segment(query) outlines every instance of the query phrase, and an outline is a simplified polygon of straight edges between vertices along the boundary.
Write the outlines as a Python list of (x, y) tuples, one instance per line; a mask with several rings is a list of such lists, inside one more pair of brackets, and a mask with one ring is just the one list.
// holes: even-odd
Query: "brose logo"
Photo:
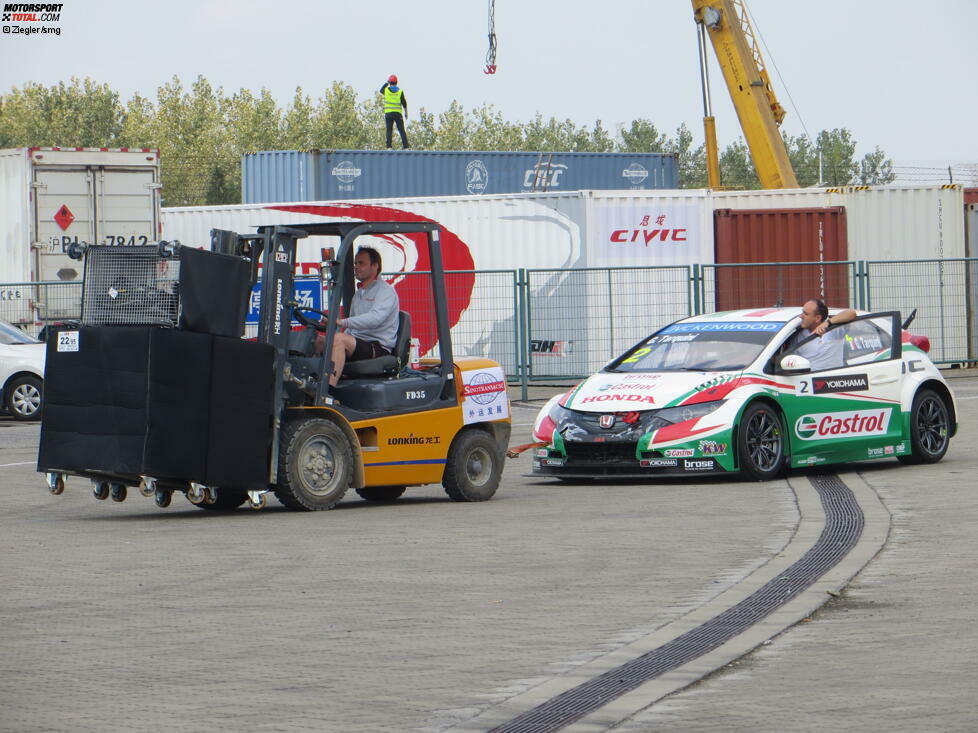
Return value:
[(891, 409), (884, 408), (878, 410), (815, 414), (802, 416), (795, 422), (795, 433), (801, 440), (821, 440), (852, 436), (882, 435), (887, 432)]

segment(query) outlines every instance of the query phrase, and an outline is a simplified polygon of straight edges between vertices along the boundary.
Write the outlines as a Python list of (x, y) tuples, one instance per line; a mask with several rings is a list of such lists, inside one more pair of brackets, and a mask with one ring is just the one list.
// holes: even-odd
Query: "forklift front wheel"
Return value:
[(283, 428), (280, 438), (278, 477), (275, 493), (278, 499), (287, 507), (312, 511), (331, 509), (342, 499), (350, 484), (353, 465), (353, 453), (352, 448), (343, 430), (329, 419), (309, 418), (292, 421)]
[(463, 502), (486, 501), (494, 495), (500, 482), (503, 457), (495, 440), (484, 430), (470, 428), (459, 433), (453, 441), (447, 460), (442, 483), (448, 496), (454, 501)]

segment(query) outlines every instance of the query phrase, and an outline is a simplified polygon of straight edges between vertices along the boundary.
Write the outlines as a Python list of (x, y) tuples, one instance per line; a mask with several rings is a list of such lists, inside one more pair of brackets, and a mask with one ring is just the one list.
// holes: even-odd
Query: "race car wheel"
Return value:
[(905, 464), (935, 463), (941, 460), (948, 449), (950, 432), (950, 414), (946, 404), (937, 393), (929, 389), (922, 389), (915, 395), (910, 416), (910, 432), (911, 454), (903, 456), (898, 456), (898, 460)]
[(388, 503), (397, 500), (404, 492), (407, 487), (401, 486), (376, 486), (356, 489), (357, 494), (366, 501), (382, 503)]
[(247, 494), (243, 491), (231, 489), (217, 489), (216, 494), (212, 493), (213, 501), (210, 502), (206, 501), (196, 505), (202, 509), (219, 512), (235, 510), (247, 501)]
[(764, 481), (774, 479), (783, 472), (785, 464), (784, 445), (785, 438), (781, 418), (774, 408), (764, 402), (755, 402), (747, 407), (740, 422), (737, 440), (737, 446), (740, 468), (743, 476), (751, 480)]
[(282, 430), (279, 449), (278, 482), (275, 491), (277, 498), (287, 507), (312, 511), (331, 509), (342, 499), (350, 484), (353, 464), (353, 451), (343, 430), (329, 419), (304, 419), (288, 423)]
[(4, 393), (4, 408), (15, 420), (22, 421), (40, 420), (41, 416), (42, 400), (42, 382), (37, 376), (25, 375), (11, 380)]
[(495, 440), (487, 433), (478, 429), (468, 429), (459, 433), (454, 440), (449, 451), (442, 482), (446, 492), (453, 501), (466, 502), (488, 501), (495, 493), (501, 477), (503, 457)]

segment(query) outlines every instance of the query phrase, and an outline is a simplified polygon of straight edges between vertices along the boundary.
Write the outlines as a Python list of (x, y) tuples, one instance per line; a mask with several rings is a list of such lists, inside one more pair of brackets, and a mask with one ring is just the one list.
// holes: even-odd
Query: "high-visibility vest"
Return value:
[(384, 89), (384, 113), (401, 112), (402, 104), (403, 91), (399, 88), (396, 92), (392, 92), (389, 86)]

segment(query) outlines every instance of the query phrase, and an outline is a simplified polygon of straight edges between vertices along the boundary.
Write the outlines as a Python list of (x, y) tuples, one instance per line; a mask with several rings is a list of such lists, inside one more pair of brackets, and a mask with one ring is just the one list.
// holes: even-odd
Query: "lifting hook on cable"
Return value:
[(496, 73), (496, 36), (494, 30), (494, 8), (495, 0), (489, 0), (488, 28), (489, 48), (486, 57), (486, 65), (483, 73), (490, 75)]

